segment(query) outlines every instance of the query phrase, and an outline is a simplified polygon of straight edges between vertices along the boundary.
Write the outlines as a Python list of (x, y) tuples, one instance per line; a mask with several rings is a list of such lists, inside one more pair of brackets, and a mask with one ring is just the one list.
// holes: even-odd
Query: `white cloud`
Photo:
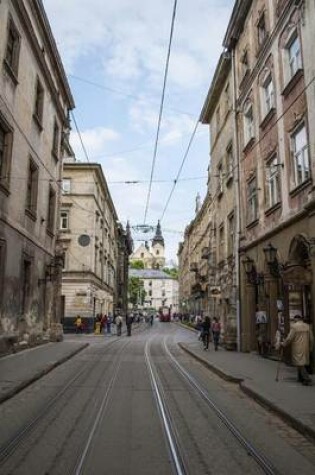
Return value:
[[(102, 127), (96, 127), (96, 128), (83, 131), (81, 134), (82, 141), (87, 151), (89, 157), (93, 158), (95, 156), (106, 153), (107, 145), (110, 142), (118, 140), (120, 136), (117, 132), (111, 129)], [(79, 136), (77, 132), (72, 131), (70, 138), (71, 145), (73, 148), (78, 159), (81, 158), (86, 161), (82, 147), (81, 141)]]

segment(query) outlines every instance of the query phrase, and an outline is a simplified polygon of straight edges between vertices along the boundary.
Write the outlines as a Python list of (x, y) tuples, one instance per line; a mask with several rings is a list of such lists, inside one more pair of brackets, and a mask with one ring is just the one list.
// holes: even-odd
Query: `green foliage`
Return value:
[(129, 302), (133, 304), (134, 306), (137, 305), (143, 305), (146, 296), (146, 292), (144, 289), (144, 282), (138, 277), (129, 277), (128, 284), (128, 292)]
[(167, 267), (162, 270), (171, 277), (175, 279), (178, 279), (178, 269), (174, 268), (167, 268)]
[(139, 260), (135, 260), (135, 261), (130, 262), (130, 268), (133, 269), (143, 269), (145, 268), (144, 265), (143, 261)]

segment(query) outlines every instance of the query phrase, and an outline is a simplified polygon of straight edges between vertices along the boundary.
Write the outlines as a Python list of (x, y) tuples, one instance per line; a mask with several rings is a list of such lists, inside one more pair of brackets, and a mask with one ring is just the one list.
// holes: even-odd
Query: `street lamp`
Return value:
[(247, 278), (247, 282), (254, 285), (262, 285), (264, 282), (264, 274), (262, 273), (257, 273), (254, 263), (254, 262), (250, 257), (246, 256), (246, 257), (243, 261), (244, 268)]
[(275, 247), (270, 243), (263, 249), (265, 256), (265, 258), (271, 274), (275, 277), (281, 277), (281, 270), (283, 270), (283, 265), (278, 261), (277, 256), (277, 248)]

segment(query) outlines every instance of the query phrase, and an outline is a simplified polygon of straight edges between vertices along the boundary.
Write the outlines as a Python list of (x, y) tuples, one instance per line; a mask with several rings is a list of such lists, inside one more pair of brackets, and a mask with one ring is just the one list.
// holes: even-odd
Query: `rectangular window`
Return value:
[(293, 40), (291, 41), (287, 47), (289, 66), (289, 79), (290, 79), (295, 75), (298, 70), (302, 68), (301, 51), (300, 45), (300, 41), (298, 36), (295, 36)]
[(233, 213), (229, 215), (228, 220), (228, 254), (229, 256), (233, 254), (234, 246), (234, 213)]
[(266, 179), (267, 191), (266, 195), (267, 207), (270, 208), (274, 206), (280, 202), (280, 180), (279, 165), (277, 156), (275, 156), (267, 163), (266, 174)]
[(218, 187), (217, 192), (219, 196), (223, 193), (223, 168), (221, 163), (218, 167)]
[(291, 136), (292, 153), (293, 159), (294, 181), (294, 187), (298, 186), (310, 178), (310, 168), (308, 146), (307, 133), (305, 123), (300, 128), (295, 131)]
[(38, 178), (39, 170), (37, 165), (32, 158), (29, 162), (28, 175), (27, 183), (26, 202), (25, 207), (27, 211), (31, 213), (36, 218), (37, 205), (38, 187)]
[(44, 98), (44, 89), (39, 79), (40, 78), (37, 78), (35, 94), (34, 115), (35, 120), (37, 121), (38, 125), (42, 125), (43, 116)]
[(250, 70), (249, 65), (248, 51), (249, 50), (245, 49), (240, 59), (241, 67), (241, 77), (244, 78)]
[(250, 104), (245, 107), (244, 114), (244, 138), (245, 146), (247, 145), (252, 138), (254, 138), (254, 125), (253, 108), (251, 104)]
[(56, 120), (55, 120), (54, 124), (53, 137), (53, 141), (52, 152), (55, 158), (59, 159), (59, 143), (60, 133), (60, 129)]
[(17, 78), (19, 61), (20, 43), (20, 36), (17, 29), (14, 24), (12, 18), (9, 18), (7, 33), (7, 42), (5, 56), (5, 64), (10, 68), (11, 72), (15, 74), (13, 75)]
[(30, 294), (31, 274), (31, 262), (28, 258), (23, 260), (22, 277), (22, 313), (24, 314), (28, 311), (29, 305)]
[(227, 148), (226, 157), (226, 167), (227, 179), (233, 177), (234, 158), (233, 151), (233, 146), (232, 144)]
[(47, 226), (47, 230), (52, 233), (54, 234), (55, 228), (54, 230), (55, 222), (55, 216), (56, 198), (56, 194), (53, 188), (50, 185), (49, 192), (48, 207)]
[(0, 184), (8, 188), (9, 184), (10, 173), (11, 165), (12, 151), (13, 135), (13, 131), (7, 123), (0, 114)]
[(222, 261), (224, 258), (224, 248), (225, 244), (224, 233), (224, 225), (222, 224), (219, 229), (219, 261)]
[(63, 230), (68, 230), (69, 228), (69, 211), (64, 211), (64, 210), (60, 212), (60, 229)]
[(247, 223), (249, 224), (257, 220), (258, 218), (258, 197), (257, 182), (256, 178), (254, 178), (248, 183), (247, 188)]
[(219, 105), (216, 111), (216, 132), (218, 135), (218, 133), (220, 129), (220, 107)]
[(71, 179), (65, 178), (62, 181), (62, 190), (63, 194), (70, 194), (71, 192)]
[(264, 114), (267, 115), (274, 106), (274, 87), (272, 77), (270, 76), (265, 83), (263, 87), (264, 97)]

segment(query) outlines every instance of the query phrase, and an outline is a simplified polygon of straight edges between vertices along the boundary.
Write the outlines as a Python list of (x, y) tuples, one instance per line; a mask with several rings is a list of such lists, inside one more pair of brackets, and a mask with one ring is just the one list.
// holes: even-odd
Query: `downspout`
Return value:
[(241, 351), (241, 304), (240, 281), (240, 257), (239, 253), (240, 245), (241, 217), (240, 180), (240, 161), (239, 142), (238, 123), (237, 100), (236, 68), (235, 59), (235, 49), (232, 45), (231, 56), (232, 63), (233, 103), (233, 118), (234, 140), (235, 147), (233, 176), (234, 182), (235, 208), (235, 235), (234, 246), (235, 268), (236, 303), (236, 314), (237, 336), (237, 351)]

